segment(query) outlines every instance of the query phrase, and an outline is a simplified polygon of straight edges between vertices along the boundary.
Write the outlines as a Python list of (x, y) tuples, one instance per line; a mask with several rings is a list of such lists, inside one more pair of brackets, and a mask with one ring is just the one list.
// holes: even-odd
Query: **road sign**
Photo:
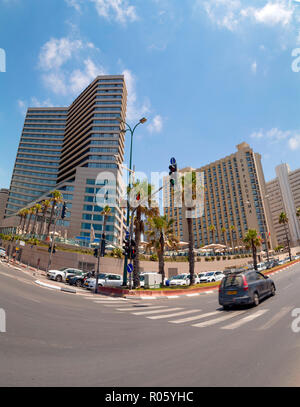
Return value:
[(133, 265), (132, 264), (128, 264), (127, 267), (127, 271), (128, 273), (132, 273), (133, 269)]
[(176, 160), (173, 156), (170, 160), (171, 165), (172, 165), (176, 164)]

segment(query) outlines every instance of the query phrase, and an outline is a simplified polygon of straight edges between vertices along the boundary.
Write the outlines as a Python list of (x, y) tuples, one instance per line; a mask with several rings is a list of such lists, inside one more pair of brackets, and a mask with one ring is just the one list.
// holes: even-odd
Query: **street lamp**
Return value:
[[(132, 129), (130, 125), (120, 118), (117, 118), (118, 121), (126, 126), (126, 129), (120, 131), (124, 133), (128, 132), (129, 131), (131, 135), (130, 152), (129, 173), (129, 179), (128, 190), (129, 192), (132, 186), (131, 184), (132, 168), (132, 156), (133, 138), (134, 132), (137, 127), (141, 124), (143, 124), (148, 120), (144, 117), (139, 120), (139, 121)], [(127, 271), (128, 257), (129, 256), (125, 255), (124, 263), (123, 276), (123, 286), (127, 286)], [(127, 211), (126, 226), (127, 231), (129, 227), (130, 211), (129, 199), (127, 199)]]

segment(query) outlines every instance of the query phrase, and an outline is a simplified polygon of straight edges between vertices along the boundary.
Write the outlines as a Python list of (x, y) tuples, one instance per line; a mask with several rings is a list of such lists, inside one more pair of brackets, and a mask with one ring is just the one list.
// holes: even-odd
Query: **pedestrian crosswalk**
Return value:
[(229, 331), (241, 328), (248, 327), (257, 331), (263, 331), (272, 327), (290, 312), (295, 307), (289, 306), (282, 307), (279, 311), (274, 314), (270, 308), (252, 308), (232, 310), (228, 311), (221, 308), (205, 311), (199, 308), (191, 308), (180, 306), (168, 305), (164, 302), (158, 304), (156, 301), (141, 302), (140, 300), (105, 297), (97, 298), (85, 297), (93, 300), (94, 303), (100, 306), (106, 307), (118, 313), (126, 313), (136, 317), (146, 318), (147, 320), (160, 321), (177, 326), (181, 325), (201, 329), (211, 329), (215, 328)]

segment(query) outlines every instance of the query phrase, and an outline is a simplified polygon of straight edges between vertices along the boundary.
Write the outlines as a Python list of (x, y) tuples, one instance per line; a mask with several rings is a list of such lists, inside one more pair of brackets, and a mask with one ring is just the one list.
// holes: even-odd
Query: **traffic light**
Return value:
[(66, 215), (66, 207), (67, 209), (65, 201), (62, 208), (61, 217), (61, 219), (64, 219)]
[(93, 253), (94, 257), (98, 257), (98, 248), (95, 248), (94, 251), (94, 255)]
[(136, 255), (136, 250), (135, 246), (136, 246), (135, 242), (132, 238), (130, 248), (130, 258), (131, 260), (135, 259)]
[(139, 201), (140, 201), (140, 198), (141, 196), (139, 191), (136, 196), (136, 200)]
[(125, 238), (123, 241), (123, 250), (124, 250), (123, 254), (128, 257), (129, 257), (130, 253), (130, 243), (128, 238)]
[(105, 235), (102, 235), (101, 245), (100, 252), (100, 257), (104, 257), (105, 255), (106, 244)]
[(176, 162), (172, 164), (169, 167), (170, 184), (173, 186), (175, 185), (175, 181), (174, 176), (177, 171), (177, 166)]

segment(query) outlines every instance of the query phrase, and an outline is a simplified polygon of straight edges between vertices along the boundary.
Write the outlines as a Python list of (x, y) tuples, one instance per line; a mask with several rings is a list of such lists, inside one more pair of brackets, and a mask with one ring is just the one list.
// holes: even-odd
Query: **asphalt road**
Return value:
[(216, 292), (193, 297), (152, 300), (116, 300), (102, 296), (71, 294), (44, 288), (36, 285), (32, 276), (0, 264), (0, 307), (6, 311), (6, 333), (0, 333), (0, 386), (148, 386), (299, 386), (300, 382), (300, 333), (293, 332), (291, 326), (294, 319), (291, 314), (293, 308), (300, 308), (300, 263), (272, 276), (277, 288), (276, 296), (263, 301), (258, 307), (224, 312), (218, 304)]

